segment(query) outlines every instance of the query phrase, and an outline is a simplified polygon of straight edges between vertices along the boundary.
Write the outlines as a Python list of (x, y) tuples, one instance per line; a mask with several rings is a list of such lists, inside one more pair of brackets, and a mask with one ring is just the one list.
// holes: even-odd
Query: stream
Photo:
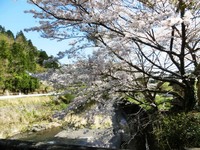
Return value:
[[(75, 145), (80, 146), (99, 147), (106, 147), (110, 148), (111, 147), (113, 148), (119, 147), (119, 146), (120, 145), (115, 143), (120, 143), (119, 140), (120, 140), (119, 137), (115, 137), (110, 129), (81, 129), (77, 130), (67, 129), (61, 127), (57, 127), (37, 132), (33, 132), (21, 133), (10, 138), (8, 139), (13, 139), (25, 141), (37, 142), (40, 143), (40, 142), (48, 144), (60, 144)], [(111, 141), (113, 142), (108, 142)]]
[(55, 140), (55, 137), (54, 136), (63, 130), (65, 130), (61, 127), (54, 127), (56, 128), (52, 128), (36, 132), (28, 132), (22, 133), (15, 135), (9, 139), (14, 139), (26, 141), (41, 142), (46, 142), (50, 141)]

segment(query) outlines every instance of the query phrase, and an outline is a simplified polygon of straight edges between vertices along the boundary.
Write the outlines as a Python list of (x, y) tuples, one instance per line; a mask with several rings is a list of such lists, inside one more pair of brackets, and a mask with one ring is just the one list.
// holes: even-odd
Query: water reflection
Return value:
[[(54, 137), (59, 133), (65, 131), (69, 133), (72, 133), (73, 131), (69, 129), (68, 130), (61, 127), (55, 127), (57, 128), (53, 128), (41, 131), (35, 132), (28, 132), (19, 134), (12, 137), (9, 139), (15, 139), (24, 141), (39, 142), (51, 144), (64, 144), (73, 145), (86, 146), (88, 145), (87, 141), (89, 140), (86, 138), (78, 138), (72, 139), (68, 138)], [(93, 146), (91, 145), (89, 144), (89, 146)]]
[(59, 133), (59, 132), (63, 130), (63, 128), (61, 127), (55, 127), (57, 128), (53, 128), (49, 129), (36, 132), (31, 132), (21, 133), (14, 136), (9, 139), (15, 139), (27, 141), (40, 142), (44, 142), (51, 141), (55, 139), (54, 136)]

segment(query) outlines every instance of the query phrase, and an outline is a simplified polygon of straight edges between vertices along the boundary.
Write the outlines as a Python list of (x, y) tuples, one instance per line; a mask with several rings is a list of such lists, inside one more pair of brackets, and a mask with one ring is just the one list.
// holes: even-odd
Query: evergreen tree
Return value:
[(42, 50), (40, 52), (39, 50), (39, 55), (38, 62), (42, 67), (43, 65), (44, 60), (47, 60), (49, 58), (46, 52)]
[(21, 31), (17, 33), (16, 38), (15, 37), (16, 42), (26, 43), (26, 41), (27, 41), (25, 36), (24, 35), (22, 31)]
[(12, 39), (14, 39), (14, 33), (13, 35), (12, 31), (8, 30), (6, 32), (7, 36), (11, 38)]
[(0, 33), (5, 33), (5, 28), (0, 25)]

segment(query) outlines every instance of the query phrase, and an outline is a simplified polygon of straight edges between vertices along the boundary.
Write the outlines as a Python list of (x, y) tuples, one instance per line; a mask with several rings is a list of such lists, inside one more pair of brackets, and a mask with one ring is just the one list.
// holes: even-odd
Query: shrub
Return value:
[(67, 94), (60, 96), (59, 99), (66, 104), (68, 104), (76, 97), (72, 94), (67, 93)]
[(183, 149), (186, 147), (200, 147), (200, 114), (198, 113), (190, 113), (186, 114), (184, 113), (180, 113), (180, 114), (158, 117), (160, 118), (154, 125), (154, 133), (156, 137), (159, 149), (161, 150), (174, 149)]

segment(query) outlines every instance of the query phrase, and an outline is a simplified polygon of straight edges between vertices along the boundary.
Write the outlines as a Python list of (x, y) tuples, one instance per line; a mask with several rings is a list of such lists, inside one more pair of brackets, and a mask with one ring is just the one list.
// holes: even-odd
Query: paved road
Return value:
[(29, 97), (43, 96), (53, 95), (57, 95), (54, 93), (48, 93), (44, 94), (36, 94), (22, 95), (16, 95), (4, 96), (0, 96), (0, 100), (5, 100), (15, 98)]

